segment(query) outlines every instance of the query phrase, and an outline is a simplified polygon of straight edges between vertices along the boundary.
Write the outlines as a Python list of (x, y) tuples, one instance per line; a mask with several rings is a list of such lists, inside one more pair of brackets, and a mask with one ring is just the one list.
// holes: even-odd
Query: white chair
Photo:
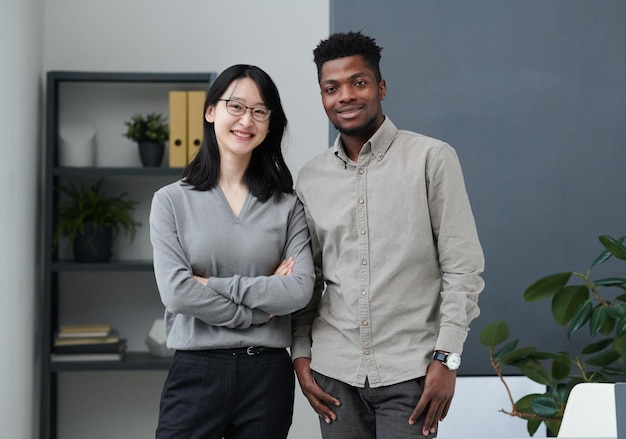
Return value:
[(617, 434), (614, 383), (582, 383), (573, 387), (570, 393), (558, 435), (559, 438), (574, 438), (578, 437), (595, 438), (616, 438)]

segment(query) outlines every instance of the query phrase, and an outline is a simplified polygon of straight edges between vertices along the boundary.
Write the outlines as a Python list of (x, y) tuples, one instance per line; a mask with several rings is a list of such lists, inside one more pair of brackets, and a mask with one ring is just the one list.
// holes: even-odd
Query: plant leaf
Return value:
[(580, 353), (584, 355), (586, 355), (598, 352), (604, 349), (610, 345), (613, 341), (613, 339), (611, 338), (607, 338), (594, 343), (588, 345), (581, 349)]
[(532, 284), (525, 290), (523, 295), (524, 301), (529, 302), (537, 301), (551, 296), (555, 294), (565, 286), (569, 280), (573, 272), (565, 272), (563, 273), (559, 273), (546, 276), (538, 280)]
[(617, 323), (616, 330), (616, 335), (619, 337), (623, 336), (626, 332), (626, 314), (624, 314)]
[(609, 315), (614, 318), (618, 320), (622, 318), (622, 317), (626, 315), (626, 305), (624, 304), (613, 304), (613, 305), (609, 307)]
[(604, 367), (600, 370), (603, 372), (609, 375), (626, 376), (626, 369), (622, 368)]
[(563, 383), (559, 383), (552, 391), (553, 396), (557, 403), (564, 405), (567, 401), (569, 394), (570, 390), (568, 386), (567, 385)]
[(598, 238), (602, 244), (611, 254), (617, 258), (622, 260), (626, 260), (626, 247), (620, 241), (613, 238), (607, 235), (603, 235)]
[(573, 286), (567, 286), (563, 288), (555, 294), (552, 300), (552, 312), (556, 322), (560, 325), (563, 326), (569, 322), (574, 316), (578, 308), (583, 302), (589, 298), (589, 289), (584, 285), (577, 285)]
[(553, 397), (547, 396), (541, 396), (534, 400), (531, 406), (532, 410), (539, 416), (548, 418), (554, 416), (559, 412), (559, 408), (556, 402)]
[(605, 323), (608, 317), (608, 307), (604, 305), (600, 304), (595, 307), (592, 313), (590, 319), (590, 332), (591, 336), (595, 336), (599, 332), (601, 328)]
[[(612, 256), (610, 251), (609, 251), (605, 249), (596, 259), (592, 264), (591, 267), (592, 268), (604, 262), (610, 258)], [(618, 242), (623, 242), (625, 238), (623, 235), (622, 237), (618, 239)]]
[(561, 354), (554, 359), (552, 363), (552, 375), (556, 381), (560, 381), (566, 378), (569, 374), (571, 370), (572, 361), (567, 354)]
[(559, 419), (553, 420), (546, 420), (544, 421), (546, 426), (549, 431), (549, 436), (557, 436), (561, 426), (562, 418), (562, 413), (561, 415), (556, 417)]
[(519, 366), (520, 371), (529, 378), (534, 381), (540, 384), (547, 386), (552, 386), (552, 377), (546, 370), (541, 363), (535, 360), (530, 360), (525, 363)]
[(568, 338), (588, 321), (591, 315), (593, 308), (592, 302), (588, 298), (584, 303), (580, 305), (571, 323), (567, 333)]
[(624, 285), (626, 282), (626, 278), (614, 277), (610, 277), (608, 278), (604, 278), (593, 281), (594, 285), (605, 286), (611, 286)]
[(610, 351), (605, 351), (598, 354), (586, 360), (585, 363), (586, 365), (601, 366), (608, 366), (619, 359), (621, 355), (618, 351), (614, 350), (608, 350)]
[(519, 339), (516, 339), (506, 344), (504, 347), (494, 354), (494, 358), (499, 361), (503, 356), (511, 352), (516, 348), (519, 341)]
[(544, 394), (529, 394), (524, 396), (515, 402), (515, 409), (520, 412), (529, 414), (533, 413), (531, 407), (532, 403), (535, 399), (539, 397), (544, 396)]
[(535, 351), (537, 352), (532, 352), (527, 355), (527, 358), (532, 359), (542, 360), (545, 359), (553, 359), (559, 356), (559, 354), (551, 353), (552, 352)]
[(613, 318), (608, 311), (610, 310), (610, 306), (606, 306), (607, 310), (607, 317), (604, 323), (601, 327), (599, 332), (603, 335), (608, 336), (610, 336), (612, 333), (616, 323), (616, 319)]
[(530, 436), (534, 436), (535, 432), (536, 433), (540, 426), (542, 421), (538, 419), (529, 419), (527, 422), (527, 430)]
[(500, 360), (502, 364), (512, 364), (528, 358), (532, 354), (538, 352), (537, 347), (522, 347), (502, 356)]
[(496, 321), (488, 324), (484, 327), (480, 334), (480, 340), (482, 344), (488, 347), (492, 348), (506, 340), (509, 336), (509, 328), (507, 323), (503, 321)]
[(613, 348), (623, 356), (626, 354), (626, 334), (616, 337), (613, 341)]

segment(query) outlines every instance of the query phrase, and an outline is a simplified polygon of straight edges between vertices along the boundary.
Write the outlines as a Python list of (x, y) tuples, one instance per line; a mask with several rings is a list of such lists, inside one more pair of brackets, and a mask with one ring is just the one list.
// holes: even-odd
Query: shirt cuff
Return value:
[(291, 353), (292, 361), (297, 358), (302, 357), (311, 358), (311, 343), (309, 337), (294, 337), (292, 341), (291, 349)]
[(435, 347), (435, 350), (439, 350), (447, 352), (452, 352), (460, 354), (462, 353), (464, 343), (467, 337), (467, 332), (454, 327), (444, 326), (446, 327), (441, 327), (439, 333)]

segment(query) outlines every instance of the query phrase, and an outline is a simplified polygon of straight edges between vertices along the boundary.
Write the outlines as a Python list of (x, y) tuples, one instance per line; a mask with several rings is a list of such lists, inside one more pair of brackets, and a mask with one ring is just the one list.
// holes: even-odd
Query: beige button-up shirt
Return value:
[(316, 275), (316, 286), (311, 303), (303, 310), (292, 315), (293, 337), (292, 358), (311, 357), (311, 369), (354, 386), (363, 387), (367, 378), (370, 387), (389, 385), (424, 376), (435, 349), (461, 353), (470, 322), (480, 314), (476, 301), (485, 284), (480, 276), (484, 267), (484, 260), (458, 159), (454, 149), (444, 142), (415, 133), (399, 130), (387, 119), (363, 147), (356, 163), (348, 158), (338, 137), (333, 147), (307, 163), (299, 173), (296, 190), (304, 205), (311, 236)]

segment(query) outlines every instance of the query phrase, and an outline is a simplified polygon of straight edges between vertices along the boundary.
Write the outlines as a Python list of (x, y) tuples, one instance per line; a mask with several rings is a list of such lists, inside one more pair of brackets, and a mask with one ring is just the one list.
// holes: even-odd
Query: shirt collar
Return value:
[[(373, 157), (379, 161), (383, 159), (387, 151), (390, 147), (395, 137), (398, 130), (388, 117), (385, 117), (384, 121), (368, 141), (362, 147), (360, 155), (367, 154), (372, 154)], [(338, 135), (333, 145), (333, 149), (335, 156), (347, 163), (353, 162), (348, 157), (345, 151), (340, 135)]]

